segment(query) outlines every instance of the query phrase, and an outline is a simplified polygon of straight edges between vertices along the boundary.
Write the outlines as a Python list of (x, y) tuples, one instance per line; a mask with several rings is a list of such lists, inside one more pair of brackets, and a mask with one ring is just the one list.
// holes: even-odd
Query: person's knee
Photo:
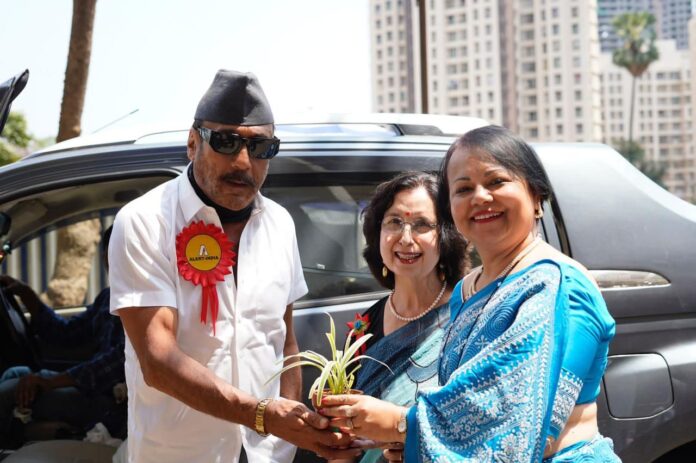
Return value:
[(25, 366), (15, 366), (7, 369), (0, 377), (0, 383), (7, 380), (20, 378), (27, 375), (32, 373), (32, 371), (29, 367)]

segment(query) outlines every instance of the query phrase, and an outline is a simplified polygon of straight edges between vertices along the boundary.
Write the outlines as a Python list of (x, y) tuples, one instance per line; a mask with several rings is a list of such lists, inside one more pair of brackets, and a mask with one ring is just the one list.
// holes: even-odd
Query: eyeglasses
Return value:
[(259, 137), (249, 138), (245, 138), (230, 132), (219, 132), (206, 127), (194, 126), (200, 135), (211, 147), (215, 151), (221, 154), (230, 155), (235, 155), (239, 153), (244, 145), (246, 145), (249, 156), (256, 159), (266, 160), (275, 157), (279, 151), (280, 140), (276, 137), (268, 138)]
[(382, 223), (381, 229), (387, 233), (392, 234), (402, 234), (408, 224), (410, 233), (420, 235), (425, 234), (435, 229), (437, 225), (422, 219), (417, 220), (414, 222), (406, 222), (398, 217), (391, 217), (384, 220)]

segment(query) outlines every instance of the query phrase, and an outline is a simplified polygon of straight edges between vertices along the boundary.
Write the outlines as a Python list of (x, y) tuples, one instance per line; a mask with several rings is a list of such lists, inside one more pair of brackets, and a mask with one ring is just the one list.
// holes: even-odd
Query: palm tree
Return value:
[(645, 175), (663, 188), (667, 188), (663, 181), (667, 168), (665, 161), (655, 161), (647, 159), (645, 151), (641, 145), (634, 141), (630, 141), (624, 139), (614, 140), (612, 146)]
[(652, 14), (645, 12), (623, 13), (613, 19), (613, 27), (617, 35), (624, 40), (623, 46), (613, 51), (613, 63), (618, 66), (627, 69), (632, 76), (631, 99), (628, 143), (633, 142), (633, 126), (635, 99), (635, 90), (636, 80), (647, 70), (651, 63), (659, 59), (659, 53), (655, 45), (656, 35), (654, 28), (655, 18)]
[[(53, 306), (72, 306), (82, 304), (87, 290), (87, 278), (100, 236), (100, 223), (97, 218), (61, 228), (57, 233), (58, 250), (53, 275), (48, 285), (46, 296)], [(96, 10), (96, 0), (73, 0), (73, 11), (71, 32), (58, 132), (57, 142), (79, 136), (81, 132), (81, 121), (87, 84), (91, 56), (93, 29)]]

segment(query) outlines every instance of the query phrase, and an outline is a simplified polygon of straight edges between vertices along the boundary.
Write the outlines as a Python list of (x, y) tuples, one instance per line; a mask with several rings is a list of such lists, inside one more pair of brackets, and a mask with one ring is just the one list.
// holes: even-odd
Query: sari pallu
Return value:
[(557, 436), (558, 429), (551, 430), (551, 421), (565, 422), (574, 402), (557, 412), (565, 416), (553, 416), (554, 403), (568, 403), (567, 398), (556, 399), (566, 341), (566, 323), (564, 304), (563, 266), (551, 261), (542, 261), (507, 278), (498, 289), (496, 281), (463, 303), (459, 282), (450, 301), (451, 322), (446, 334), (440, 361), (439, 376), (441, 387), (420, 393), (414, 406), (408, 412), (408, 427), (405, 450), (406, 461), (441, 462), (460, 461), (493, 462), (541, 462), (547, 435)]
[[(392, 372), (379, 363), (368, 360), (363, 361), (357, 373), (356, 388), (369, 395), (403, 406), (411, 406), (420, 390), (427, 387), (437, 386), (438, 361), (445, 327), (449, 320), (449, 304), (446, 303), (436, 308), (420, 319), (411, 322), (377, 341), (364, 354), (383, 362), (391, 368)], [(360, 463), (384, 462), (381, 449), (372, 449), (366, 451)]]

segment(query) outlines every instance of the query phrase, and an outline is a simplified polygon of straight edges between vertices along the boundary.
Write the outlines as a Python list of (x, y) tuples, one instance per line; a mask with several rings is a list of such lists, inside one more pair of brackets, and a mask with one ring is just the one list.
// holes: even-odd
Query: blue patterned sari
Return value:
[[(365, 353), (370, 356), (383, 362), (391, 368), (393, 374), (379, 363), (367, 360), (363, 362), (357, 373), (356, 388), (361, 390), (366, 394), (403, 406), (412, 406), (419, 391), (426, 387), (437, 386), (438, 355), (440, 351), (444, 332), (444, 327), (449, 321), (449, 304), (446, 303), (436, 308), (420, 319), (413, 321), (375, 342)], [(383, 461), (381, 449), (372, 449), (366, 451), (360, 463), (370, 463)], [(384, 329), (380, 322), (379, 329)]]
[[(464, 303), (461, 294), (461, 282), (455, 288), (450, 302), (451, 318), (440, 359), (439, 376), (441, 387), (423, 391), (409, 411), (405, 453), (406, 461), (441, 462), (467, 461), (474, 462), (541, 462), (548, 435), (556, 437), (560, 429), (553, 423), (564, 424), (574, 405), (577, 391), (567, 393), (561, 369), (568, 338), (567, 293), (572, 285), (562, 276), (569, 266), (551, 261), (541, 261), (499, 282), (493, 282)], [(608, 446), (604, 439), (595, 445)], [(612, 459), (607, 461), (618, 461), (609, 448)], [(588, 441), (585, 450), (595, 443)], [(596, 459), (583, 461), (606, 461)]]

